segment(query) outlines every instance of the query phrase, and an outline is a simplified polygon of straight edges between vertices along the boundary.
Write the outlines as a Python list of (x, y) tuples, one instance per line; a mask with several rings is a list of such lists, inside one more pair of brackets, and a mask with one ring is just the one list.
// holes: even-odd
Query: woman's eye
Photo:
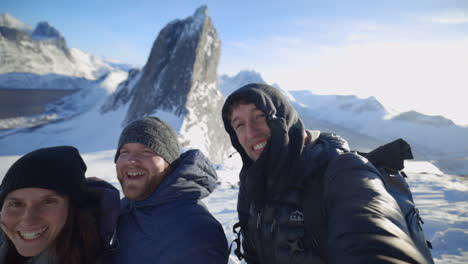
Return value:
[(18, 208), (22, 206), (23, 204), (22, 202), (18, 201), (9, 201), (7, 204), (8, 207), (11, 208)]
[(54, 198), (48, 198), (43, 201), (45, 205), (46, 204), (54, 204), (58, 203), (58, 199)]

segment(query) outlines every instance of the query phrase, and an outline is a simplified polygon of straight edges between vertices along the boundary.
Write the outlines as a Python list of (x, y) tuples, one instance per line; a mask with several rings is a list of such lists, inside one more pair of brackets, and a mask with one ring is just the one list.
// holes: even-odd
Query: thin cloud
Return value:
[(287, 89), (311, 90), (316, 93), (325, 94), (353, 94), (365, 97), (373, 95), (383, 100), (383, 102), (400, 110), (408, 110), (412, 109), (429, 114), (442, 114), (451, 118), (458, 123), (468, 124), (468, 119), (460, 107), (464, 104), (464, 97), (459, 94), (468, 85), (464, 71), (468, 66), (468, 40), (460, 41), (437, 41), (425, 42), (407, 41), (375, 42), (364, 44), (356, 44), (340, 47), (321, 47), (315, 50), (307, 49), (303, 45), (301, 50), (296, 45), (294, 50), (285, 51), (284, 47), (279, 51), (272, 51), (270, 61), (257, 62), (254, 69), (260, 72), (268, 83), (274, 82)]
[(433, 23), (442, 24), (454, 24), (452, 25), (461, 24), (468, 24), (468, 11), (464, 10), (456, 10), (458, 11), (453, 11), (434, 14), (421, 17), (421, 21), (429, 22)]

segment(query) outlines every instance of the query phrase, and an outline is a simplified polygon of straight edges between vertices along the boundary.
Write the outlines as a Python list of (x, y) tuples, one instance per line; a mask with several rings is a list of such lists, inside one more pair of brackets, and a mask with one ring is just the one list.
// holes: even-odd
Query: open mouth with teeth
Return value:
[(140, 171), (128, 171), (126, 174), (128, 178), (129, 179), (133, 180), (134, 179), (138, 179), (145, 175), (145, 173)]
[(23, 239), (26, 240), (34, 240), (38, 238), (48, 230), (48, 227), (45, 227), (39, 230), (28, 232), (22, 231), (18, 231), (19, 236)]
[(263, 142), (261, 142), (256, 144), (251, 148), (255, 151), (261, 150), (266, 146), (267, 142), (265, 141)]

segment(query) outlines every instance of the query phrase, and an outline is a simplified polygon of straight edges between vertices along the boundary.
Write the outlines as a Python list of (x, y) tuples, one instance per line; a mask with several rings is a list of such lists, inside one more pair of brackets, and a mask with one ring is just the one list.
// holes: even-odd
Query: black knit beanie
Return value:
[(177, 135), (173, 128), (158, 118), (156, 117), (146, 117), (142, 119), (134, 121), (124, 128), (120, 136), (117, 149), (115, 156), (115, 162), (117, 161), (121, 147), (128, 143), (140, 143), (152, 149), (167, 162), (171, 165), (176, 160), (180, 157), (180, 152)]
[(54, 147), (42, 148), (31, 152), (23, 156), (14, 163), (9, 169), (4, 177), (0, 187), (0, 206), (3, 206), (4, 199), (10, 192), (24, 188), (40, 188), (53, 190), (68, 197), (76, 202), (77, 206), (84, 202), (85, 192), (85, 173), (87, 168), (77, 149), (70, 146), (58, 146)]

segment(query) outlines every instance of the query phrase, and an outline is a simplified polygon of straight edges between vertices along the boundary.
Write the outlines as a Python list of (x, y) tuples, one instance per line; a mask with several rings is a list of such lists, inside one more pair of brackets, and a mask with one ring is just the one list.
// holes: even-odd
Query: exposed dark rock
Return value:
[(207, 8), (203, 6), (196, 10), (194, 15), (183, 20), (174, 20), (162, 29), (153, 45), (149, 58), (141, 73), (131, 75), (127, 82), (122, 83), (115, 93), (108, 100), (101, 109), (104, 112), (117, 109), (129, 102), (129, 108), (123, 126), (135, 120), (161, 111), (171, 113), (183, 121), (178, 129), (181, 146), (187, 148), (200, 148), (216, 163), (222, 162), (223, 156), (230, 147), (230, 143), (224, 130), (220, 115), (222, 104), (224, 99), (217, 85), (217, 70), (220, 54), (220, 41), (210, 18), (207, 14)]
[(47, 38), (55, 38), (53, 39), (63, 38), (57, 29), (56, 29), (47, 22), (39, 22), (36, 27), (32, 35), (35, 37), (40, 38), (38, 37)]
[(29, 35), (25, 32), (21, 30), (16, 29), (2, 26), (0, 26), (0, 35), (7, 39), (11, 41), (15, 41), (30, 40), (30, 39)]

